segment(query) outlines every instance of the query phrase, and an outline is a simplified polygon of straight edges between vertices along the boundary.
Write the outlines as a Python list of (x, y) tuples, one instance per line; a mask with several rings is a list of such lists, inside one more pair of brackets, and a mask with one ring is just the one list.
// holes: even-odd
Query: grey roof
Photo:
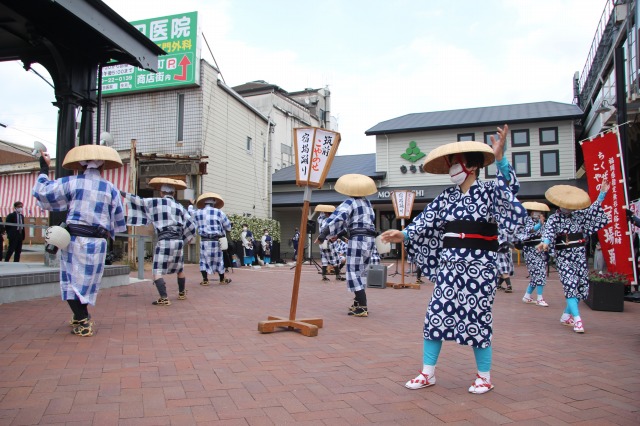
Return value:
[[(376, 172), (376, 153), (339, 156), (334, 157), (333, 162), (325, 180), (329, 182), (335, 181), (344, 174), (354, 173), (368, 176), (375, 180), (383, 179), (386, 175), (386, 172)], [(276, 171), (272, 176), (272, 185), (283, 184), (288, 184), (295, 183), (296, 172), (295, 165), (293, 165)]]
[(381, 122), (366, 131), (366, 135), (388, 134), (441, 129), (471, 127), (485, 125), (551, 121), (558, 120), (569, 120), (581, 118), (584, 112), (577, 105), (548, 101), (542, 102), (497, 106), (409, 114)]

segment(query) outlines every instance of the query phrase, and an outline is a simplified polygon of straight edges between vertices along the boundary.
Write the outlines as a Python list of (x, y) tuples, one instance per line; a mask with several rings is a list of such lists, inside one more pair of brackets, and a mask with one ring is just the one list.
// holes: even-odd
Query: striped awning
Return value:
[[(20, 200), (23, 204), (23, 214), (27, 217), (48, 217), (48, 211), (42, 209), (37, 206), (36, 200), (31, 194), (32, 189), (36, 181), (39, 171), (28, 172), (15, 174), (6, 174), (0, 175), (0, 215), (3, 219), (14, 210), (13, 203)], [(103, 177), (115, 185), (118, 190), (128, 191), (129, 164), (125, 163), (123, 167), (116, 169), (107, 170), (102, 172)], [(54, 172), (50, 172), (50, 179), (53, 179)]]

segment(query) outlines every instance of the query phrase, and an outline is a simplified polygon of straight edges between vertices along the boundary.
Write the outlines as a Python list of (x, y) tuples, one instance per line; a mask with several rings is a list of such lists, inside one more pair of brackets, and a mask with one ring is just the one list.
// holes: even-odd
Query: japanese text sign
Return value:
[(197, 44), (198, 37), (197, 12), (189, 12), (180, 14), (130, 22), (133, 26), (168, 53), (158, 57), (158, 72), (156, 73), (144, 70), (128, 64), (121, 64), (104, 67), (102, 75), (102, 93), (105, 95), (125, 93), (135, 91), (163, 89), (178, 86), (186, 86), (199, 84), (199, 50)]
[(602, 203), (602, 207), (609, 218), (609, 223), (602, 229), (598, 231), (598, 237), (607, 266), (608, 271), (626, 274), (630, 281), (634, 281), (633, 264), (631, 257), (631, 245), (629, 235), (629, 228), (624, 207), (626, 203), (626, 196), (622, 178), (620, 155), (617, 133), (610, 132), (599, 136), (582, 144), (586, 172), (589, 189), (589, 194), (592, 200), (597, 198), (603, 181), (606, 177), (611, 185), (606, 197)]
[(339, 145), (340, 137), (339, 133), (319, 128), (309, 127), (307, 128), (298, 128), (294, 129), (294, 141), (296, 157), (296, 184), (299, 186), (314, 186), (321, 188), (327, 175), (334, 157)]
[(415, 192), (407, 190), (399, 190), (397, 191), (393, 191), (391, 195), (392, 200), (396, 217), (401, 219), (405, 219), (410, 218), (413, 209), (413, 205), (415, 200)]

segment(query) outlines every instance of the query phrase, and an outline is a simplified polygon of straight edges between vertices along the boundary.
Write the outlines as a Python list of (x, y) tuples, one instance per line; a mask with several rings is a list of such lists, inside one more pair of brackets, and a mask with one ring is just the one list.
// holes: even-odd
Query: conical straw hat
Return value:
[(546, 199), (559, 207), (574, 210), (579, 210), (591, 206), (591, 200), (588, 194), (583, 190), (574, 186), (568, 185), (555, 185), (547, 190), (545, 194)]
[(320, 204), (316, 206), (314, 211), (317, 212), (321, 212), (332, 213), (336, 210), (335, 206), (329, 205)]
[(522, 204), (527, 210), (532, 211), (546, 212), (550, 211), (549, 207), (546, 204), (538, 202), (523, 202)]
[(378, 191), (375, 182), (370, 177), (360, 174), (345, 174), (339, 178), (335, 185), (335, 190), (342, 194), (354, 197), (361, 197), (371, 195)]
[(199, 196), (196, 202), (196, 207), (201, 210), (204, 206), (206, 201), (211, 199), (215, 200), (214, 207), (220, 210), (224, 206), (224, 202), (221, 196), (215, 193), (210, 192), (206, 192)]
[(63, 168), (70, 170), (82, 170), (85, 168), (79, 163), (83, 161), (100, 160), (104, 161), (103, 170), (112, 169), (122, 167), (122, 161), (117, 151), (110, 147), (88, 144), (90, 145), (83, 145), (72, 148), (66, 155), (63, 161)]
[(170, 178), (161, 177), (157, 177), (149, 180), (149, 186), (157, 190), (161, 189), (163, 184), (171, 185), (178, 190), (186, 189), (186, 183), (183, 181)]
[(454, 142), (443, 145), (432, 150), (428, 155), (424, 163), (423, 168), (426, 172), (434, 174), (449, 174), (450, 164), (446, 163), (448, 155), (469, 152), (481, 152), (484, 156), (484, 161), (483, 168), (495, 162), (495, 155), (492, 148), (488, 145), (484, 143), (475, 141), (465, 141), (463, 142)]

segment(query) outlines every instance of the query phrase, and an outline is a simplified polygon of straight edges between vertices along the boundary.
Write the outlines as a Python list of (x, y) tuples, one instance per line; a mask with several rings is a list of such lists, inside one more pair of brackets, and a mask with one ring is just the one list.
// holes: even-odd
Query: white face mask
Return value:
[(242, 231), (246, 231), (249, 229), (246, 227), (241, 228), (244, 230)]
[(559, 208), (559, 209), (562, 214), (569, 215), (573, 212), (573, 210), (564, 208)]
[(22, 214), (23, 210), (23, 208), (21, 207), (17, 208), (16, 207), (16, 212), (17, 212), (21, 214)]
[(464, 170), (460, 163), (456, 163), (451, 166), (449, 170), (450, 179), (453, 183), (457, 185), (461, 185), (466, 179), (468, 175)]

